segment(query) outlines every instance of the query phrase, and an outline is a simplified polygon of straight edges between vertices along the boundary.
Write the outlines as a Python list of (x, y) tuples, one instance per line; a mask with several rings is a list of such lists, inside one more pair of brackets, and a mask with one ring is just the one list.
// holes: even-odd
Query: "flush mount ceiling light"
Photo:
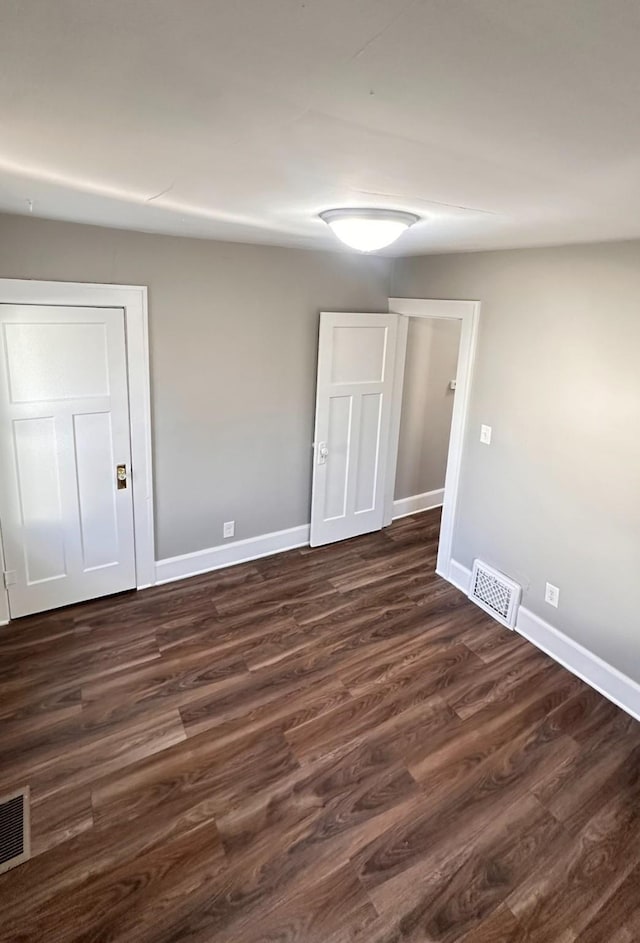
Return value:
[(391, 244), (409, 227), (418, 221), (419, 217), (411, 213), (397, 210), (345, 208), (325, 211), (319, 214), (321, 219), (328, 224), (338, 238), (347, 245), (363, 252), (369, 252), (381, 249)]

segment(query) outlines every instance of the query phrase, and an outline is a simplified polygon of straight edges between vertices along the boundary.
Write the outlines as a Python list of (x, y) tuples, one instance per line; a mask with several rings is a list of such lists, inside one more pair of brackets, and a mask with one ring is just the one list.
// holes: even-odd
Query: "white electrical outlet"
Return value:
[(481, 443), (489, 445), (491, 442), (492, 431), (492, 427), (487, 425), (482, 424), (481, 427), (480, 439)]
[(230, 521), (223, 524), (223, 538), (229, 538), (234, 536), (235, 532), (235, 521)]
[(545, 597), (545, 601), (549, 604), (556, 608), (558, 607), (559, 603), (559, 588), (547, 582), (546, 584)]

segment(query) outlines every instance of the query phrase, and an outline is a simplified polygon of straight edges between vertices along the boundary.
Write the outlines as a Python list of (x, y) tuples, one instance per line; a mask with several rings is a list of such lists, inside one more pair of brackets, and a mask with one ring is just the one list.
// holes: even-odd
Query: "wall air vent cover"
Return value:
[(29, 789), (27, 787), (0, 798), (0, 874), (26, 861), (30, 856), (30, 838)]
[(521, 596), (521, 587), (498, 571), (476, 559), (473, 566), (469, 595), (470, 599), (504, 625), (511, 629), (515, 628), (518, 608)]

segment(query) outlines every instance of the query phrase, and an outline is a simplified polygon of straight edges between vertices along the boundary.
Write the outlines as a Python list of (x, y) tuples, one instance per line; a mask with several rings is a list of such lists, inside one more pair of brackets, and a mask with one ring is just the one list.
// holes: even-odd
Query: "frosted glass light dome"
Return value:
[(392, 244), (410, 226), (417, 222), (419, 217), (414, 214), (402, 211), (382, 209), (351, 209), (345, 208), (325, 211), (319, 214), (321, 219), (328, 224), (335, 234), (344, 244), (363, 252), (376, 251)]

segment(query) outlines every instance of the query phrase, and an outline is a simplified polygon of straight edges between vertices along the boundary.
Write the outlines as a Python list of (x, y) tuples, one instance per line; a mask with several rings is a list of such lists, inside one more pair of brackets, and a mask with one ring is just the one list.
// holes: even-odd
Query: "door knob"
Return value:
[(329, 450), (326, 442), (320, 442), (318, 445), (318, 464), (326, 464), (329, 454)]
[(127, 489), (127, 473), (126, 464), (120, 464), (116, 466), (116, 470), (117, 490)]

